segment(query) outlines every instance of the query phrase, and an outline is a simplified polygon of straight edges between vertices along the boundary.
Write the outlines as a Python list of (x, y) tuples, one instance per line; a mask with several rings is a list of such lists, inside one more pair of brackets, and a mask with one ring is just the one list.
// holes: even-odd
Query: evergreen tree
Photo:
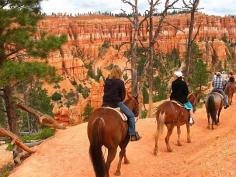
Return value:
[(199, 91), (201, 94), (202, 88), (202, 86), (207, 86), (208, 82), (208, 77), (207, 64), (206, 64), (200, 59), (196, 59), (193, 65), (193, 67), (194, 69), (192, 73), (192, 77), (190, 79), (190, 84), (191, 88), (195, 91)]
[[(5, 105), (9, 124), (10, 130), (17, 134), (17, 121), (15, 101), (13, 97), (15, 84), (21, 81), (29, 78), (33, 79), (38, 76), (39, 71), (45, 71), (41, 68), (37, 67), (38, 63), (26, 64), (23, 62), (25, 58), (31, 57), (35, 57), (46, 58), (49, 52), (60, 48), (61, 44), (66, 41), (66, 36), (64, 35), (57, 37), (50, 35), (38, 30), (37, 26), (37, 22), (42, 19), (43, 15), (40, 10), (40, 2), (43, 0), (0, 0), (0, 62), (1, 72), (0, 81), (1, 83), (0, 88), (3, 93), (2, 97), (4, 98)], [(7, 62), (12, 59), (15, 62)], [(13, 77), (13, 80), (9, 79)]]

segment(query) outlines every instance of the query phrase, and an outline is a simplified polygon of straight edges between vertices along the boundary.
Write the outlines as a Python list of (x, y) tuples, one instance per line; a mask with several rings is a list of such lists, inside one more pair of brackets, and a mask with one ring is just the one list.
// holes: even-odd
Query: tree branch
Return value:
[(129, 1), (125, 0), (121, 0), (122, 2), (128, 4), (133, 8), (135, 8), (135, 5)]
[(196, 33), (192, 40), (193, 41), (195, 41), (196, 38), (199, 33), (201, 25), (202, 22), (201, 21), (199, 25)]

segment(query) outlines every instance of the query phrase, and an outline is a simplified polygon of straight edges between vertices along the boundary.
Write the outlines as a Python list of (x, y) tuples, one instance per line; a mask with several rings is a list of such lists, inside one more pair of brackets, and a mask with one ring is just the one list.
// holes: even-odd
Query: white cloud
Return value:
[[(46, 0), (48, 1), (43, 1), (41, 4), (43, 11), (47, 13), (48, 14), (61, 12), (65, 12), (69, 14), (72, 13), (72, 14), (89, 12), (102, 11), (106, 11), (116, 13), (121, 12), (121, 8), (127, 10), (125, 11), (130, 11), (130, 7), (127, 5), (122, 3), (121, 0)], [(236, 15), (236, 0), (200, 0), (200, 5), (198, 6), (204, 9), (200, 10), (208, 14), (221, 15), (225, 15), (232, 14)], [(144, 12), (147, 7), (147, 0), (139, 0), (139, 5), (141, 13), (142, 12)], [(182, 6), (180, 2), (177, 6)]]

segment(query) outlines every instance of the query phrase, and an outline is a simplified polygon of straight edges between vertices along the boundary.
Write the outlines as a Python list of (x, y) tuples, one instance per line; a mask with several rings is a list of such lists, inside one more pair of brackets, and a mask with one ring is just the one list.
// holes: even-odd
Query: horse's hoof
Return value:
[(187, 143), (191, 143), (191, 140), (189, 139), (188, 138)]
[(121, 175), (120, 171), (117, 171), (113, 174), (116, 176), (120, 176)]
[(182, 145), (178, 140), (177, 144), (178, 146), (182, 146)]
[(157, 151), (154, 151), (153, 154), (155, 156), (157, 156)]
[(124, 164), (130, 164), (130, 161), (128, 160), (124, 160)]
[(172, 152), (174, 151), (170, 148), (168, 148), (167, 150), (168, 152)]

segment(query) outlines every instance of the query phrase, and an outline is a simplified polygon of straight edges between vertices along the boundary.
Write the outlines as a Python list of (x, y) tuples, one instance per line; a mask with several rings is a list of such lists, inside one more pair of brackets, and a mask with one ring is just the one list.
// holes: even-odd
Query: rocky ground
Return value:
[[(152, 152), (154, 145), (155, 119), (150, 119), (138, 120), (137, 125), (138, 129), (143, 138), (137, 142), (133, 142), (128, 145), (127, 152), (128, 157), (131, 163), (127, 165), (122, 164), (121, 172), (121, 176), (126, 177), (236, 177), (236, 122), (235, 118), (236, 114), (236, 99), (234, 104), (226, 110), (222, 110), (221, 120), (221, 124), (214, 130), (207, 129), (207, 122), (205, 109), (199, 109), (196, 113), (195, 124), (191, 129), (191, 133), (192, 143), (186, 143), (186, 129), (184, 125), (182, 128), (182, 134), (181, 138), (183, 146), (177, 146), (177, 134), (175, 129), (170, 141), (174, 151), (170, 153), (166, 151), (164, 140), (166, 129), (159, 142), (159, 151), (157, 156), (153, 156)], [(67, 128), (68, 129), (58, 131), (55, 136), (51, 138), (36, 148), (37, 152), (27, 159), (11, 173), (10, 177), (87, 177), (91, 177), (95, 176), (93, 170), (89, 157), (88, 150), (89, 144), (86, 131), (87, 123), (76, 126)], [(118, 153), (116, 159), (113, 161), (110, 172), (111, 176), (114, 174), (118, 160)], [(107, 150), (103, 153), (107, 154)]]

